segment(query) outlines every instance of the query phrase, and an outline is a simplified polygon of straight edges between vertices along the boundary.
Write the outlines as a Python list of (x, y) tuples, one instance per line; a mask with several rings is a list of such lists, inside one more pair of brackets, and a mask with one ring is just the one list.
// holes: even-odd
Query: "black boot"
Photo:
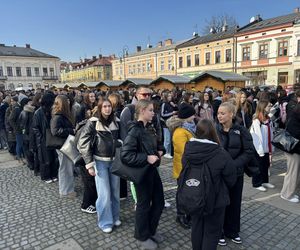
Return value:
[(176, 220), (176, 221), (179, 225), (185, 229), (190, 229), (191, 227), (191, 226), (185, 215), (177, 215)]

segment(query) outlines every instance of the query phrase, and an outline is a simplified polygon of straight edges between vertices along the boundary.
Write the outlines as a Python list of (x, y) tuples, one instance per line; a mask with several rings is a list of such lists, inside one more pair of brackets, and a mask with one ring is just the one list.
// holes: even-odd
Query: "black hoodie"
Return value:
[(228, 188), (230, 188), (235, 184), (237, 176), (236, 169), (233, 164), (233, 161), (229, 154), (219, 145), (211, 141), (202, 139), (198, 139), (192, 138), (186, 145), (182, 160), (183, 167), (186, 167), (188, 161), (192, 167), (201, 167), (203, 162), (205, 162), (211, 171), (212, 179), (213, 180), (216, 194), (215, 208), (220, 208), (229, 205), (230, 201), (229, 195)]

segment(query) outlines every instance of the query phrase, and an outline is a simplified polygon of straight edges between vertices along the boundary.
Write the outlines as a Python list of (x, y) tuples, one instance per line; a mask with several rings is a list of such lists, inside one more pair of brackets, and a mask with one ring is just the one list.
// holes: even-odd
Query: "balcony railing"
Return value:
[(0, 80), (7, 80), (7, 76), (0, 76)]
[(58, 76), (43, 76), (42, 79), (45, 80), (58, 80)]

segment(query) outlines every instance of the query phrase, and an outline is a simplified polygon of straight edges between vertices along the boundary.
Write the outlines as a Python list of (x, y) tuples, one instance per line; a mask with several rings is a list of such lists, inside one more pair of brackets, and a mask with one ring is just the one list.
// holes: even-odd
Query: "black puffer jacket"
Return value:
[(12, 110), (8, 119), (9, 119), (9, 122), (14, 131), (15, 134), (19, 134), (23, 132), (20, 130), (19, 121), (19, 116), (22, 110), (22, 108), (19, 103), (17, 103), (12, 106)]
[[(151, 166), (147, 161), (147, 155), (155, 155), (159, 156), (158, 152), (159, 150), (158, 141), (157, 136), (153, 135), (144, 125), (142, 121), (134, 121), (129, 126), (128, 134), (125, 139), (123, 145), (121, 153), (121, 157), (122, 161), (129, 166), (134, 167), (139, 167), (147, 165)], [(154, 163), (155, 166), (159, 166), (159, 161)]]
[(204, 140), (192, 138), (189, 142), (186, 143), (185, 149), (182, 160), (183, 167), (185, 167), (189, 164), (194, 167), (201, 167), (202, 163), (206, 163), (209, 168), (210, 169), (216, 195), (215, 208), (225, 207), (225, 206), (229, 205), (230, 201), (228, 189), (232, 187), (235, 183), (237, 176), (236, 169), (234, 166), (233, 161), (229, 154), (219, 145), (208, 140)]
[(81, 128), (80, 135), (78, 141), (77, 147), (83, 158), (85, 162), (87, 168), (94, 166), (94, 159), (98, 160), (109, 161), (113, 160), (115, 155), (116, 147), (121, 147), (121, 142), (117, 140), (120, 138), (119, 133), (119, 121), (116, 117), (114, 120), (108, 127), (103, 125), (97, 117), (91, 117), (86, 123), (82, 129)]
[(233, 123), (233, 125), (228, 132), (225, 132), (221, 124), (217, 124), (217, 130), (221, 143), (225, 150), (229, 153), (233, 160), (233, 165), (236, 167), (238, 176), (242, 176), (244, 173), (244, 169), (247, 165), (254, 155), (253, 144), (252, 137), (248, 130), (244, 127)]
[(53, 115), (51, 120), (50, 125), (52, 135), (63, 138), (66, 138), (70, 135), (68, 134), (74, 135), (74, 127), (67, 117), (60, 113), (55, 113), (57, 114)]

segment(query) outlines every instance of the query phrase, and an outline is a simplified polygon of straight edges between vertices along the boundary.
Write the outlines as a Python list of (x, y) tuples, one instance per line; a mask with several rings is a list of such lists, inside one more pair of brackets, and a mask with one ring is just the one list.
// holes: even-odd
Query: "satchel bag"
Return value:
[(74, 165), (79, 162), (82, 158), (82, 157), (76, 146), (75, 141), (75, 136), (71, 135), (69, 135), (60, 149), (60, 150), (68, 159), (72, 161)]
[(121, 157), (121, 148), (116, 148), (116, 152), (114, 161), (113, 161), (111, 170), (112, 174), (113, 174), (120, 177), (124, 179), (132, 182), (136, 184), (138, 184), (142, 182), (146, 175), (149, 168), (149, 167), (148, 163), (143, 166), (137, 167), (132, 167), (128, 166), (122, 162)]
[(57, 136), (53, 136), (50, 129), (46, 129), (46, 147), (49, 149), (57, 149), (61, 148), (64, 143), (66, 139), (64, 138), (59, 137)]
[(293, 137), (287, 130), (283, 129), (277, 129), (279, 130), (275, 131), (274, 136), (272, 142), (273, 145), (280, 150), (290, 153), (296, 146), (299, 142), (299, 140)]

